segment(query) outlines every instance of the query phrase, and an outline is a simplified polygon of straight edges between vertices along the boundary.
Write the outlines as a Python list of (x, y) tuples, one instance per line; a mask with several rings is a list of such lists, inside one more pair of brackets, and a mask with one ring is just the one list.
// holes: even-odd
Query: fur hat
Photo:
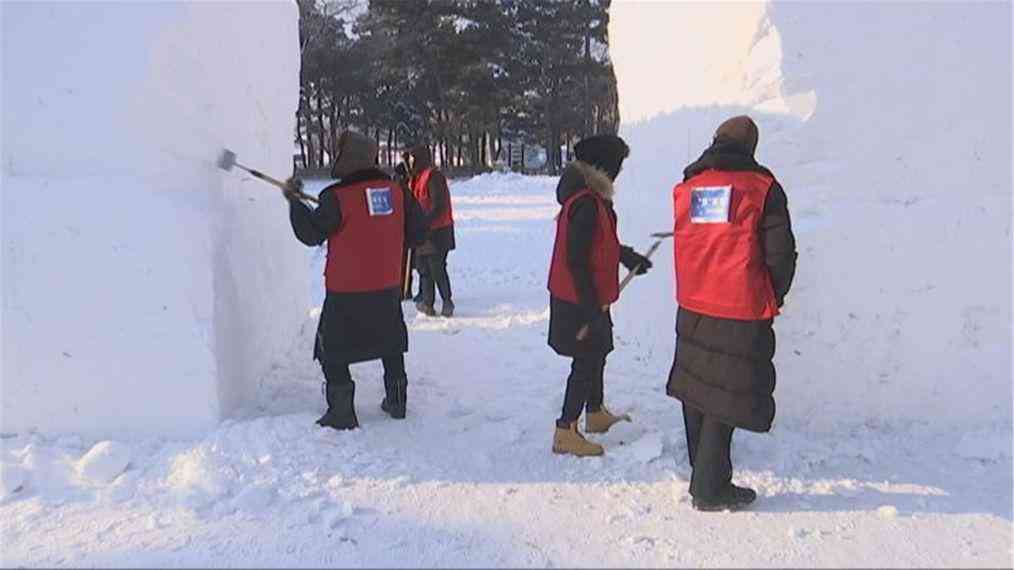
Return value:
[(362, 134), (352, 131), (346, 131), (341, 134), (338, 144), (337, 157), (332, 167), (331, 174), (333, 178), (340, 179), (358, 171), (376, 167), (379, 148), (374, 140)]
[(595, 135), (581, 140), (574, 147), (576, 158), (580, 161), (595, 167), (607, 174), (611, 180), (615, 180), (619, 173), (623, 162), (629, 154), (629, 148), (623, 139), (615, 135)]
[(755, 153), (759, 139), (759, 130), (756, 124), (749, 116), (741, 115), (727, 120), (720, 125), (715, 133), (714, 140), (722, 139), (736, 142), (744, 146), (749, 152), (751, 156)]

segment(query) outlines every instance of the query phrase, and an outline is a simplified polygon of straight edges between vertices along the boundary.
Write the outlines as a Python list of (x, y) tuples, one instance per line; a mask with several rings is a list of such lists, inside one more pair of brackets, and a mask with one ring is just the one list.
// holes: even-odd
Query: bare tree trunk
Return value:
[[(319, 154), (319, 163), (321, 167), (326, 166), (324, 156), (325, 156), (326, 138), (326, 130), (324, 120), (323, 98), (319, 86), (316, 92), (318, 127), (319, 126), (320, 131), (319, 132), (319, 146), (318, 150)], [(330, 156), (329, 160), (333, 158)]]
[(388, 166), (393, 166), (393, 158), (392, 153), (394, 145), (394, 129), (389, 127), (388, 129), (387, 148), (387, 154), (386, 152)]
[(350, 97), (344, 97), (343, 99), (344, 107), (345, 111), (343, 115), (343, 130), (347, 130), (350, 126), (351, 110), (351, 102)]
[(304, 168), (312, 168), (315, 161), (315, 156), (314, 149), (312, 145), (312, 115), (308, 98), (305, 89), (301, 89), (299, 110), (300, 120), (299, 125), (302, 129), (300, 141), (302, 146), (305, 150), (304, 163)]
[(300, 149), (300, 153), (303, 169), (307, 168), (307, 161), (306, 148), (302, 132), (302, 120), (301, 113), (297, 112), (296, 131), (296, 136)]
[(339, 111), (338, 98), (332, 94), (331, 101), (331, 111), (329, 124), (330, 130), (330, 142), (329, 146), (332, 159), (333, 162), (337, 153), (337, 149), (340, 129), (338, 121), (340, 110)]
[[(591, 31), (590, 10), (588, 10), (590, 20), (586, 23), (584, 37), (584, 75), (583, 79), (584, 85), (583, 107), (582, 118), (583, 124), (582, 137), (589, 136), (590, 119), (590, 81), (589, 77), (591, 68), (591, 56), (590, 52), (591, 38)], [(586, 7), (589, 7), (587, 0), (585, 0)]]
[(555, 154), (553, 148), (555, 144), (555, 139), (553, 138), (552, 111), (551, 101), (553, 97), (546, 97), (545, 110), (546, 126), (545, 138), (546, 163), (545, 167), (551, 172), (555, 166), (554, 158)]

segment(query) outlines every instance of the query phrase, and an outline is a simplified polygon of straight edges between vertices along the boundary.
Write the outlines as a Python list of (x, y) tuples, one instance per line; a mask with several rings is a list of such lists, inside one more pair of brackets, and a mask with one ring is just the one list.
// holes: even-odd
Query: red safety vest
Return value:
[[(434, 167), (431, 167), (426, 169), (412, 180), (412, 193), (425, 212), (430, 212), (432, 208), (432, 199), (428, 184)], [(429, 229), (437, 229), (447, 227), (453, 225), (453, 212), (450, 199), (448, 195), (448, 201), (447, 208), (443, 214), (431, 224)]]
[(619, 298), (619, 279), (620, 245), (618, 238), (616, 220), (609, 210), (601, 196), (589, 189), (583, 189), (566, 200), (557, 218), (557, 231), (550, 271), (548, 287), (553, 297), (575, 304), (580, 303), (572, 274), (567, 262), (568, 256), (567, 236), (570, 220), (570, 212), (573, 205), (580, 197), (591, 195), (597, 208), (597, 223), (591, 248), (589, 264), (599, 305), (609, 305)]
[(774, 180), (769, 176), (751, 171), (722, 171), (709, 169), (677, 185), (673, 189), (676, 298), (681, 307), (709, 316), (740, 320), (767, 320), (779, 314), (769, 273), (765, 263), (759, 232), (767, 194)]
[(339, 203), (341, 215), (341, 224), (338, 230), (329, 236), (325, 274), (325, 284), (328, 291), (341, 293), (377, 291), (400, 286), (402, 281), (401, 266), (404, 241), (405, 214), (403, 193), (396, 182), (380, 179), (333, 187)]

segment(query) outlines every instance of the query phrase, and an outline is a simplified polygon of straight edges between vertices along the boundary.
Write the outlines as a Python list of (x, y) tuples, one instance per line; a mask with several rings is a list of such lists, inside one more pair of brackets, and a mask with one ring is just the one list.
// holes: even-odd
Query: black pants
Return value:
[[(329, 385), (340, 386), (347, 386), (354, 385), (350, 369), (350, 363), (338, 363), (322, 361), (321, 364), (326, 381)], [(406, 375), (404, 354), (400, 353), (382, 358), (385, 380), (404, 379)]]
[(420, 276), (420, 288), (421, 302), (432, 307), (435, 301), (436, 289), (439, 289), (442, 300), (446, 302), (451, 300), (452, 295), (451, 286), (447, 269), (447, 251), (443, 251), (428, 255), (417, 255), (417, 265)]
[(732, 473), (731, 454), (731, 443), (734, 427), (723, 423), (684, 403), (683, 408), (689, 459), (692, 470), (690, 494), (694, 497), (704, 500), (716, 497), (731, 484)]
[(600, 353), (592, 353), (574, 357), (570, 374), (568, 377), (561, 417), (557, 421), (557, 426), (563, 428), (568, 427), (570, 423), (577, 421), (584, 409), (590, 412), (600, 411), (603, 403), (604, 391), (603, 379), (606, 354)]

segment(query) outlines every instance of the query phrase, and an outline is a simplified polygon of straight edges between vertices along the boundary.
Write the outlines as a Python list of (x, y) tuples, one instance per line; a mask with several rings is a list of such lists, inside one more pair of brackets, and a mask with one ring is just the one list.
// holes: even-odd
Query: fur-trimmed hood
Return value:
[(339, 180), (359, 171), (376, 168), (379, 148), (374, 140), (362, 134), (352, 131), (345, 131), (339, 138), (336, 158), (331, 170), (331, 176)]
[(576, 193), (586, 188), (590, 189), (607, 201), (613, 201), (616, 189), (614, 183), (604, 171), (592, 165), (576, 160), (569, 163), (561, 176), (556, 192), (558, 202), (562, 205)]

